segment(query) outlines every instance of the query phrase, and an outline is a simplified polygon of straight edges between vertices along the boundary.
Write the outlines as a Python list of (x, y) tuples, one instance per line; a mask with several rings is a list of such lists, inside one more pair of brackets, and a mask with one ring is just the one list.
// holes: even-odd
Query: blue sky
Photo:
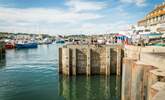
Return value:
[(138, 20), (142, 19), (147, 13), (153, 9), (156, 4), (160, 4), (165, 0), (0, 0), (0, 31), (11, 32), (19, 32), (38, 33), (61, 34), (79, 34), (77, 33), (91, 34), (111, 32), (118, 32), (126, 29), (129, 25), (134, 24), (136, 24)]

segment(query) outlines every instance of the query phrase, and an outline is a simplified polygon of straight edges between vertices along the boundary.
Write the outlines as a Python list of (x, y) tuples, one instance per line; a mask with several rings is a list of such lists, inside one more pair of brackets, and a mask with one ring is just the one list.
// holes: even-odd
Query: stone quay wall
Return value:
[(75, 75), (84, 74), (88, 76), (89, 75), (93, 75), (97, 74), (102, 75), (109, 75), (114, 74), (120, 76), (122, 76), (122, 80), (121, 85), (122, 86), (121, 93), (121, 100), (164, 100), (165, 96), (165, 47), (146, 47), (132, 46), (110, 45), (67, 45), (60, 48), (59, 49), (59, 71), (60, 73), (68, 76), (69, 75)]
[(145, 47), (129, 46), (125, 46), (124, 49), (124, 54), (122, 72), (122, 96), (121, 100), (164, 100), (165, 96), (165, 72), (165, 66), (164, 68), (165, 62), (165, 48), (163, 47)]
[(122, 58), (123, 54), (122, 46), (120, 45), (67, 45), (60, 48), (59, 49), (59, 72), (65, 75), (75, 75), (80, 74), (93, 75), (97, 74), (102, 75), (111, 75), (109, 74), (121, 75)]

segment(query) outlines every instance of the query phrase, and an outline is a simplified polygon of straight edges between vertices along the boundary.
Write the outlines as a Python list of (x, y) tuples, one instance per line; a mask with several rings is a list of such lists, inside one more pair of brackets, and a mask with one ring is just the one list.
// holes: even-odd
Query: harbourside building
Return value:
[(162, 4), (156, 5), (154, 9), (145, 16), (142, 20), (138, 21), (138, 25), (139, 27), (143, 27), (149, 29), (153, 32), (160, 32), (165, 33), (165, 0)]

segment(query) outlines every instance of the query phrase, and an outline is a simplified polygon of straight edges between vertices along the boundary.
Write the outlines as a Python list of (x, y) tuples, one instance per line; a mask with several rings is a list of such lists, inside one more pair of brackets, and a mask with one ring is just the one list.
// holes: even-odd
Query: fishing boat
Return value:
[(5, 44), (5, 48), (7, 49), (11, 49), (15, 48), (15, 44), (9, 42)]
[(43, 41), (44, 44), (52, 44), (52, 40), (51, 40), (47, 38), (46, 37)]
[(64, 40), (60, 39), (61, 40), (56, 40), (56, 44), (64, 44), (66, 42)]
[(15, 47), (18, 49), (25, 48), (37, 48), (38, 46), (39, 45), (35, 42), (27, 41), (23, 41), (25, 42), (20, 42), (16, 43)]

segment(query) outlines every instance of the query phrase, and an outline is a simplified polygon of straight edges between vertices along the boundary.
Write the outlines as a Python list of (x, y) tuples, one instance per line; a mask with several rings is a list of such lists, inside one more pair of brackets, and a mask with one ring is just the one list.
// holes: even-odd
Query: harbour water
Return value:
[(93, 76), (89, 77), (83, 76), (70, 77), (60, 76), (58, 72), (58, 47), (61, 45), (42, 45), (35, 49), (27, 49), (19, 50), (15, 49), (6, 51), (6, 60), (0, 61), (0, 100), (120, 100), (120, 78), (113, 76), (109, 77), (101, 76)]

